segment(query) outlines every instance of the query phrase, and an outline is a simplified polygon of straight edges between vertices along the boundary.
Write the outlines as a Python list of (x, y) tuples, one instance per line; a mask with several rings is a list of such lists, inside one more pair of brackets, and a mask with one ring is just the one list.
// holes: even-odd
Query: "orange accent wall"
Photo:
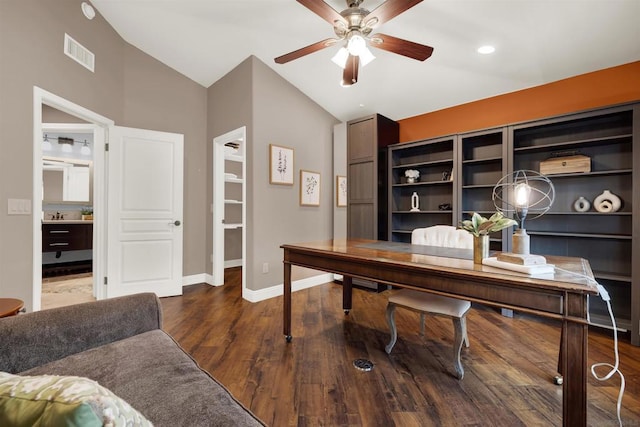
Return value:
[(400, 142), (406, 142), (482, 129), (579, 111), (640, 100), (640, 60), (631, 63), (581, 75), (539, 86), (452, 107), (400, 120), (399, 121)]

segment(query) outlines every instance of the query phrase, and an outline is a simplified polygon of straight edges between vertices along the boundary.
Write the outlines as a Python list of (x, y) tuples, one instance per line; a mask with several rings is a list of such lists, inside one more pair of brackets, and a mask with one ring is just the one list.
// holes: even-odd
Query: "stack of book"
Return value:
[(536, 275), (552, 273), (554, 272), (554, 265), (546, 263), (545, 256), (528, 254), (524, 255), (504, 252), (505, 253), (500, 253), (495, 257), (486, 258), (481, 262), (485, 265), (506, 269), (532, 275)]

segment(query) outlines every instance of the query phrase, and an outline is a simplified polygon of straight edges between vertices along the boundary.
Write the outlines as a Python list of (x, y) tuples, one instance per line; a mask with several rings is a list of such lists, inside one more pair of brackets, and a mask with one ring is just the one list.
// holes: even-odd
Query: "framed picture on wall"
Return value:
[(270, 144), (269, 147), (269, 174), (270, 184), (287, 185), (294, 185), (294, 150), (291, 148)]
[(300, 206), (320, 206), (320, 179), (321, 177), (320, 173), (304, 170), (300, 170)]
[(336, 205), (339, 207), (347, 207), (347, 176), (336, 176)]

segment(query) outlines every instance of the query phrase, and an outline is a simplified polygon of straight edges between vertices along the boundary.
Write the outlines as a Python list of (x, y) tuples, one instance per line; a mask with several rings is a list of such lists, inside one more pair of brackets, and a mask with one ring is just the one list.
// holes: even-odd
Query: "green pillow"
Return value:
[(104, 426), (112, 427), (127, 426), (152, 426), (152, 424), (126, 402), (93, 380), (81, 377), (48, 375), (38, 376), (21, 376), (0, 372), (0, 426), (6, 427), (33, 426), (68, 426), (81, 427)]

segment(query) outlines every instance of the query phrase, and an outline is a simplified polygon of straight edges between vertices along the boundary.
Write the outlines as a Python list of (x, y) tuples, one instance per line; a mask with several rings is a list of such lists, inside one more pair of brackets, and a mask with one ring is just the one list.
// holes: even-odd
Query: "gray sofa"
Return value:
[(225, 388), (206, 372), (162, 329), (162, 313), (160, 301), (154, 294), (144, 293), (20, 315), (0, 320), (0, 371), (24, 375), (41, 375), (46, 374), (88, 377), (115, 393), (157, 426), (263, 426), (264, 424), (238, 402)]

